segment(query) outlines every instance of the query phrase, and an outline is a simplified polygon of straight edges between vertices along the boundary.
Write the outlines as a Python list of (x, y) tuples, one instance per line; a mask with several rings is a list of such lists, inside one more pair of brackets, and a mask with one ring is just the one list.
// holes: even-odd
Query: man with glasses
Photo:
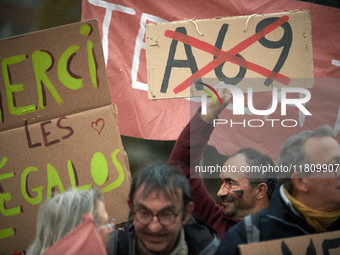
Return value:
[(115, 234), (110, 236), (107, 248), (108, 254), (201, 254), (213, 254), (219, 243), (216, 233), (205, 225), (194, 218), (192, 214), (194, 207), (191, 196), (189, 183), (180, 171), (167, 165), (159, 164), (153, 164), (139, 171), (133, 178), (129, 196), (130, 218), (130, 222), (124, 223), (123, 227), (115, 231)]
[[(238, 245), (246, 243), (285, 238), (296, 236), (340, 230), (340, 143), (332, 137), (333, 131), (330, 126), (321, 126), (313, 130), (303, 131), (294, 136), (290, 137), (284, 144), (281, 149), (280, 157), (278, 162), (283, 170), (280, 174), (282, 184), (274, 191), (269, 207), (247, 219), (257, 219), (253, 225), (248, 224), (247, 220), (243, 220), (238, 224), (226, 233), (216, 254), (239, 254)], [(252, 229), (254, 234), (250, 236), (247, 232), (248, 229)], [(314, 254), (311, 250), (308, 254)]]
[(194, 215), (211, 227), (218, 233), (221, 239), (226, 231), (244, 217), (254, 212), (259, 211), (268, 206), (271, 195), (276, 185), (276, 178), (261, 178), (265, 176), (256, 176), (257, 178), (251, 178), (245, 173), (237, 173), (241, 167), (264, 166), (275, 166), (270, 157), (252, 148), (244, 148), (231, 155), (224, 164), (227, 169), (231, 167), (237, 170), (234, 172), (222, 172), (220, 176), (221, 180), (221, 186), (217, 194), (222, 199), (222, 206), (218, 205), (208, 192), (198, 172), (195, 171), (195, 167), (200, 165), (203, 152), (214, 129), (213, 122), (230, 102), (232, 97), (225, 88), (219, 91), (222, 106), (218, 102), (217, 106), (210, 97), (207, 101), (207, 115), (201, 115), (199, 109), (196, 113), (185, 128), (184, 128), (177, 141), (172, 152), (168, 164), (180, 169), (190, 182), (193, 199), (195, 206)]

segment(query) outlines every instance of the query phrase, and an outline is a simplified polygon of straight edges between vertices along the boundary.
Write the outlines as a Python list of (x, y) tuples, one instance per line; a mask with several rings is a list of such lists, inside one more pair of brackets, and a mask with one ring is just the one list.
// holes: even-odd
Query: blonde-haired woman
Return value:
[(90, 212), (98, 227), (99, 232), (105, 246), (109, 235), (109, 234), (114, 231), (113, 225), (108, 223), (109, 218), (101, 195), (99, 191), (95, 189), (80, 191), (75, 189), (71, 189), (61, 194), (55, 194), (52, 199), (45, 201), (40, 207), (37, 222), (36, 236), (28, 251), (27, 255), (37, 255), (41, 254), (76, 227), (82, 222), (82, 217)]

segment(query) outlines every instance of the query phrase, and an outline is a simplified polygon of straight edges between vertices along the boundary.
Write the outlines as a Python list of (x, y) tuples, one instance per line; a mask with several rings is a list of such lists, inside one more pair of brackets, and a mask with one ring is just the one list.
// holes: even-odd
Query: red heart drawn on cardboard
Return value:
[(91, 127), (95, 130), (97, 131), (98, 135), (100, 135), (100, 134), (103, 129), (105, 125), (105, 123), (104, 119), (100, 118), (98, 119), (94, 122), (91, 123)]

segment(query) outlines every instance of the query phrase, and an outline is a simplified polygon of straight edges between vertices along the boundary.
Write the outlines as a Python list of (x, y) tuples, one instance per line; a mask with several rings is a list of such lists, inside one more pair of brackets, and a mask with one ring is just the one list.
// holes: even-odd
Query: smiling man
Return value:
[[(224, 237), (216, 254), (240, 254), (238, 247), (241, 244), (319, 233), (340, 230), (340, 143), (332, 137), (333, 131), (330, 126), (321, 126), (313, 130), (302, 131), (296, 135), (289, 138), (284, 144), (281, 149), (280, 157), (278, 162), (280, 166), (289, 167), (296, 170), (282, 174), (281, 185), (276, 189), (270, 202), (269, 207), (256, 214), (246, 218), (229, 230)], [(254, 230), (249, 233), (249, 229)]]
[(242, 167), (246, 166), (275, 165), (269, 157), (254, 149), (250, 148), (244, 148), (230, 156), (228, 160), (223, 165), (227, 167), (233, 166), (237, 172), (230, 173), (226, 172), (221, 174), (221, 186), (217, 194), (222, 200), (222, 210), (224, 215), (238, 220), (255, 212), (259, 211), (268, 206), (271, 195), (276, 183), (276, 179), (268, 178), (254, 178), (254, 176), (248, 176), (246, 172), (241, 172)]
[(222, 172), (221, 179), (221, 187), (217, 194), (222, 199), (222, 205), (217, 204), (216, 202), (208, 192), (199, 174), (195, 170), (196, 166), (200, 166), (200, 162), (205, 148), (214, 129), (213, 122), (230, 102), (232, 98), (225, 89), (219, 91), (222, 105), (218, 104), (216, 106), (210, 97), (207, 101), (207, 114), (202, 116), (198, 110), (179, 136), (170, 156), (168, 163), (180, 169), (186, 177), (190, 183), (195, 206), (193, 214), (217, 232), (221, 239), (226, 231), (245, 216), (258, 211), (268, 206), (270, 197), (276, 185), (276, 178), (260, 178), (263, 176), (249, 176), (239, 173), (242, 167), (246, 167), (275, 166), (270, 157), (257, 150), (250, 148), (244, 148), (231, 155), (224, 164), (226, 169), (235, 169), (235, 172)]
[(146, 168), (139, 171), (133, 179), (130, 191), (128, 204), (130, 208), (130, 221), (124, 224), (123, 228), (117, 230), (110, 238), (107, 248), (108, 254), (206, 254), (213, 254), (219, 243), (216, 233), (205, 225), (194, 218), (192, 214), (194, 207), (191, 196), (189, 183), (180, 171), (167, 165), (159, 164), (153, 164)]

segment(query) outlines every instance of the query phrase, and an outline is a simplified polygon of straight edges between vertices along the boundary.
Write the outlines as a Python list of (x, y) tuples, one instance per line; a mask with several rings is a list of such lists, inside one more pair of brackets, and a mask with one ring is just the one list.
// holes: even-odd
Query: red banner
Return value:
[[(175, 140), (189, 119), (190, 104), (188, 99), (169, 99), (152, 101), (148, 99), (148, 91), (146, 67), (145, 38), (145, 27), (147, 23), (195, 19), (205, 19), (234, 16), (284, 12), (296, 10), (310, 10), (311, 15), (314, 70), (315, 77), (340, 78), (340, 29), (338, 25), (340, 21), (340, 10), (338, 9), (304, 2), (289, 0), (278, 1), (270, 0), (238, 1), (225, 1), (213, 0), (209, 1), (181, 0), (166, 1), (162, 0), (157, 1), (145, 0), (140, 1), (98, 0), (83, 0), (82, 15), (82, 20), (94, 18), (98, 19), (101, 33), (111, 92), (112, 100), (118, 107), (118, 122), (121, 134), (140, 138), (162, 140)], [(317, 80), (314, 87), (311, 91), (311, 100), (304, 106), (313, 116), (306, 116), (299, 114), (298, 108), (287, 106), (287, 116), (282, 116), (279, 109), (270, 116), (243, 115), (241, 120), (239, 116), (233, 116), (231, 110), (225, 110), (220, 117), (228, 120), (229, 125), (219, 125), (214, 132), (210, 140), (210, 144), (214, 145), (219, 151), (227, 155), (242, 147), (254, 147), (267, 153), (276, 160), (281, 145), (287, 137), (303, 129), (311, 129), (321, 124), (328, 124), (334, 127), (334, 133), (339, 139), (340, 119), (340, 110), (339, 105), (340, 85), (338, 80)], [(260, 109), (267, 109), (271, 104), (271, 93), (264, 95), (253, 95), (254, 105)], [(230, 127), (230, 119), (240, 123)], [(269, 119), (280, 119), (271, 121)]]

